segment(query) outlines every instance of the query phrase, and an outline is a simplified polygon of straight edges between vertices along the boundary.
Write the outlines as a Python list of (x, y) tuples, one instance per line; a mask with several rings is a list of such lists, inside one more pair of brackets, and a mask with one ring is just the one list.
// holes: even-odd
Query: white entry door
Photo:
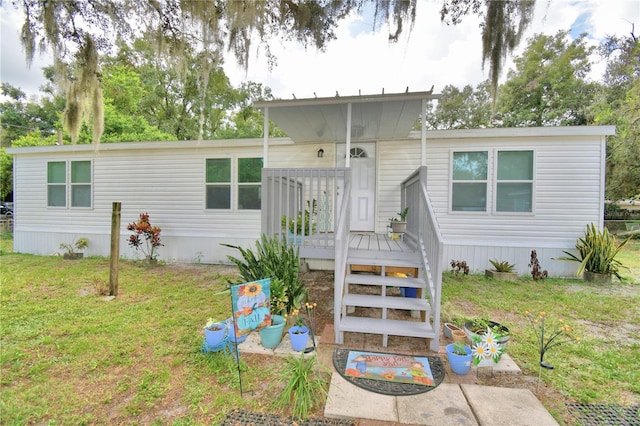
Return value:
[[(351, 231), (358, 231), (373, 232), (375, 228), (375, 187), (376, 183), (375, 166), (375, 144), (372, 143), (368, 144), (352, 144), (350, 151), (350, 162), (352, 182), (351, 183), (351, 212), (350, 227)], [(346, 144), (339, 144), (336, 151), (338, 156), (337, 161), (339, 167), (344, 167), (346, 163)]]

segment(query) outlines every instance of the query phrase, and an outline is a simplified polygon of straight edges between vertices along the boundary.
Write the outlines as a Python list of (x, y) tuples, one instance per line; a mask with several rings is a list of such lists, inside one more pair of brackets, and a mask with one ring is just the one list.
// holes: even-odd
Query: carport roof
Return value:
[(342, 142), (346, 140), (346, 133), (349, 105), (351, 105), (351, 141), (360, 141), (403, 138), (408, 136), (414, 124), (421, 113), (423, 100), (437, 99), (441, 95), (434, 95), (431, 91), (370, 95), (342, 96), (285, 100), (262, 101), (254, 103), (255, 107), (263, 110), (268, 109), (268, 115), (294, 142)]

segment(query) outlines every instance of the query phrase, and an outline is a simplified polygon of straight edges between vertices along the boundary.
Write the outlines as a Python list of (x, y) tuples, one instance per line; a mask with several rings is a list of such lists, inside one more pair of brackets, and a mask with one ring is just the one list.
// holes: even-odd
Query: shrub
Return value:
[(605, 228), (600, 232), (593, 223), (587, 226), (584, 237), (579, 238), (576, 243), (575, 247), (578, 252), (578, 255), (566, 251), (562, 251), (569, 257), (562, 257), (561, 260), (575, 261), (581, 263), (576, 274), (581, 275), (585, 270), (594, 273), (609, 275), (613, 275), (622, 280), (619, 271), (623, 266), (620, 261), (614, 259), (620, 251), (628, 242), (629, 238), (625, 239), (619, 244), (616, 243), (616, 238)]
[(244, 281), (248, 282), (271, 277), (271, 301), (273, 312), (278, 314), (291, 312), (295, 309), (300, 308), (302, 302), (306, 297), (306, 290), (303, 283), (299, 277), (300, 264), (298, 250), (293, 244), (288, 244), (285, 237), (269, 237), (263, 233), (260, 240), (256, 242), (256, 250), (246, 249), (235, 245), (223, 244), (221, 245), (235, 249), (240, 252), (242, 259), (231, 256), (226, 257), (237, 266)]

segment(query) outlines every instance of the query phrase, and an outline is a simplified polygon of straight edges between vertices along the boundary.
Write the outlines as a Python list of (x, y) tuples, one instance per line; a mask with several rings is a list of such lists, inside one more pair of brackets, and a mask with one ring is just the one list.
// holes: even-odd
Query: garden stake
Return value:
[[(235, 348), (235, 356), (237, 367), (241, 397), (243, 397), (243, 390), (240, 365), (239, 345), (236, 338), (234, 337), (235, 342), (230, 342)], [(234, 333), (236, 332), (237, 328), (235, 317), (235, 313), (233, 301), (233, 292), (229, 290), (230, 302), (231, 302), (232, 320), (234, 324)]]
[(314, 326), (315, 328), (314, 322), (311, 317), (309, 306), (307, 303), (306, 305), (305, 305), (310, 324), (310, 332), (312, 340), (313, 346), (311, 347), (305, 348), (304, 353), (308, 353), (312, 352), (317, 349), (316, 348), (315, 337)]

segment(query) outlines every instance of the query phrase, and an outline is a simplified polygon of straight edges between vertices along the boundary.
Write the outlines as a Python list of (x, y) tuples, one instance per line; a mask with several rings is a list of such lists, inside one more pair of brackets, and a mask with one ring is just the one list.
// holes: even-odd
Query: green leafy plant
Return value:
[(464, 356), (467, 354), (465, 350), (465, 344), (462, 342), (455, 342), (453, 345), (453, 353), (454, 353), (458, 355)]
[(131, 247), (142, 252), (147, 260), (154, 260), (158, 257), (157, 248), (163, 245), (160, 238), (161, 228), (150, 224), (149, 215), (148, 213), (140, 213), (138, 222), (128, 223), (127, 230), (135, 232), (129, 237), (128, 243)]
[(620, 269), (624, 267), (616, 258), (621, 249), (631, 240), (628, 238), (617, 244), (615, 236), (611, 235), (606, 227), (600, 232), (592, 222), (587, 228), (584, 237), (578, 238), (575, 247), (579, 255), (566, 251), (562, 251), (568, 256), (560, 258), (562, 260), (575, 261), (581, 263), (576, 274), (580, 275), (585, 271), (600, 274), (613, 275), (622, 281), (622, 277), (619, 274)]
[(286, 411), (290, 406), (292, 416), (302, 420), (306, 419), (315, 406), (323, 401), (327, 393), (328, 382), (323, 376), (322, 372), (316, 368), (316, 355), (307, 357), (302, 354), (298, 357), (290, 356), (285, 359), (285, 367), (283, 371), (283, 375), (285, 382), (285, 386), (279, 397), (275, 403), (275, 407), (280, 411)]
[(395, 222), (406, 222), (406, 216), (407, 218), (409, 208), (407, 206), (405, 209), (400, 212), (396, 213), (398, 214), (396, 215), (400, 217), (394, 217), (390, 218), (390, 221)]
[(235, 249), (240, 252), (242, 259), (230, 255), (226, 257), (238, 267), (242, 279), (246, 282), (267, 278), (272, 278), (272, 307), (273, 313), (280, 314), (288, 313), (301, 306), (302, 301), (306, 299), (306, 290), (303, 283), (299, 277), (299, 270), (300, 266), (299, 251), (294, 245), (287, 243), (286, 237), (270, 236), (263, 234), (260, 240), (256, 242), (255, 250), (243, 248), (239, 246), (227, 244), (221, 245)]
[(509, 262), (505, 261), (499, 261), (491, 259), (489, 261), (494, 268), (496, 272), (510, 273), (514, 271), (515, 265), (516, 264), (510, 264)]
[(79, 252), (88, 247), (89, 242), (87, 238), (82, 237), (82, 238), (75, 239), (70, 243), (61, 243), (59, 247), (65, 250), (69, 254), (74, 254)]
[(316, 233), (316, 226), (315, 219), (317, 212), (317, 202), (314, 198), (311, 202), (307, 199), (307, 209), (303, 212), (299, 212), (297, 216), (289, 217), (285, 215), (281, 217), (281, 224), (282, 228), (288, 230), (288, 232), (298, 235), (310, 235)]
[(465, 323), (467, 327), (472, 331), (479, 334), (484, 333), (487, 329), (493, 333), (502, 337), (509, 335), (509, 330), (505, 327), (500, 324), (495, 322), (491, 320), (488, 317), (484, 316), (471, 319)]

